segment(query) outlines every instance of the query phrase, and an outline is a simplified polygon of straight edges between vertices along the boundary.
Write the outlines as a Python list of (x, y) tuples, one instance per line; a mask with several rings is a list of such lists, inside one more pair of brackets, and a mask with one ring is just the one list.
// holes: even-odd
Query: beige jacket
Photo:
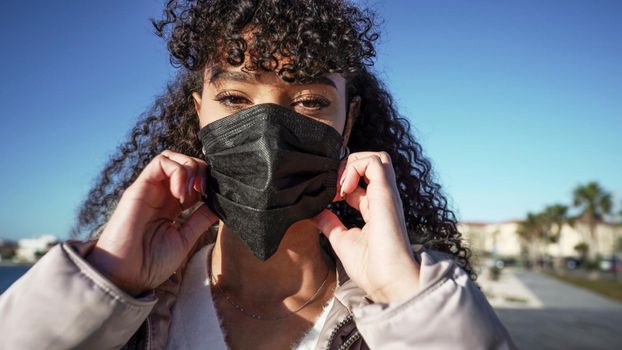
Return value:
[[(72, 241), (62, 242), (53, 248), (23, 276), (0, 296), (0, 349), (163, 349), (166, 344), (170, 319), (183, 272), (175, 274), (158, 288), (138, 297), (132, 297), (117, 287), (99, 273), (83, 259), (94, 245), (95, 241)], [(514, 343), (483, 294), (448, 254), (421, 248), (415, 254), (421, 266), (419, 291), (409, 299), (389, 304), (371, 304), (365, 293), (349, 279), (339, 262), (337, 266), (338, 285), (335, 291), (335, 301), (321, 332), (317, 349), (516, 349)]]

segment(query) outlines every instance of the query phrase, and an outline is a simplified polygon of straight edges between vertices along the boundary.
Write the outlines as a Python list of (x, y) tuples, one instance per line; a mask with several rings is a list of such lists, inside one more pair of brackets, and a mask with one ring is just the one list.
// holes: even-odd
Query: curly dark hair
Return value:
[[(162, 19), (151, 19), (157, 36), (167, 39), (171, 62), (178, 69), (178, 73), (148, 111), (139, 119), (129, 136), (107, 163), (80, 209), (72, 234), (78, 236), (85, 232), (95, 237), (109, 217), (124, 190), (134, 181), (150, 160), (165, 149), (201, 158), (201, 144), (197, 136), (200, 127), (192, 99), (192, 92), (202, 90), (205, 69), (211, 64), (227, 64), (245, 69), (275, 72), (286, 82), (300, 82), (329, 73), (342, 73), (347, 79), (348, 99), (357, 96), (361, 97), (359, 116), (354, 122), (348, 145), (351, 151), (385, 151), (391, 156), (411, 242), (451, 255), (473, 280), (478, 279), (471, 265), (471, 251), (463, 242), (454, 213), (448, 207), (446, 199), (434, 177), (429, 160), (423, 155), (421, 147), (412, 134), (409, 122), (398, 113), (390, 94), (371, 69), (375, 55), (374, 43), (379, 38), (374, 11), (361, 9), (347, 1), (333, 0), (205, 0), (183, 1), (169, 0), (166, 5)], [(331, 209), (341, 218), (345, 225), (362, 227), (363, 221), (359, 213), (343, 202), (331, 204)], [(287, 63), (282, 65), (276, 57), (288, 57)], [(248, 43), (243, 36), (250, 30), (252, 34)]]

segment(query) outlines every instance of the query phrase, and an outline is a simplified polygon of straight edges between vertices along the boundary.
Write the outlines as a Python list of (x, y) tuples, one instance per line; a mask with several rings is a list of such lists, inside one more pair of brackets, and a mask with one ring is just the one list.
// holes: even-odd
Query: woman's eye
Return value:
[(327, 100), (323, 98), (311, 97), (313, 98), (306, 98), (293, 102), (295, 103), (292, 104), (301, 106), (306, 109), (311, 110), (318, 110), (329, 106), (330, 102)]
[(241, 107), (245, 105), (250, 104), (250, 102), (247, 98), (243, 96), (230, 93), (224, 93), (216, 96), (215, 100), (226, 106), (231, 107)]

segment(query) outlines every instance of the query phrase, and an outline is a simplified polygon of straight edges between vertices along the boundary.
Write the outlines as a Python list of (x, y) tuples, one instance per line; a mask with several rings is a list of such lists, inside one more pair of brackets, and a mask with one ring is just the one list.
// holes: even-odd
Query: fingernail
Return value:
[(345, 170), (344, 171), (341, 176), (340, 182), (340, 186), (343, 186), (343, 184), (346, 178), (346, 174), (347, 174)]

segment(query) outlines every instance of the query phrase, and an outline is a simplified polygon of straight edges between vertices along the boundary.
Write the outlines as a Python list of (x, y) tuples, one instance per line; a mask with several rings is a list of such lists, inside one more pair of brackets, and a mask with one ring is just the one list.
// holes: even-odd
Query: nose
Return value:
[(259, 104), (270, 103), (279, 105), (285, 108), (292, 109), (290, 98), (285, 89), (278, 87), (272, 86), (261, 89), (261, 91), (254, 100), (254, 104)]

